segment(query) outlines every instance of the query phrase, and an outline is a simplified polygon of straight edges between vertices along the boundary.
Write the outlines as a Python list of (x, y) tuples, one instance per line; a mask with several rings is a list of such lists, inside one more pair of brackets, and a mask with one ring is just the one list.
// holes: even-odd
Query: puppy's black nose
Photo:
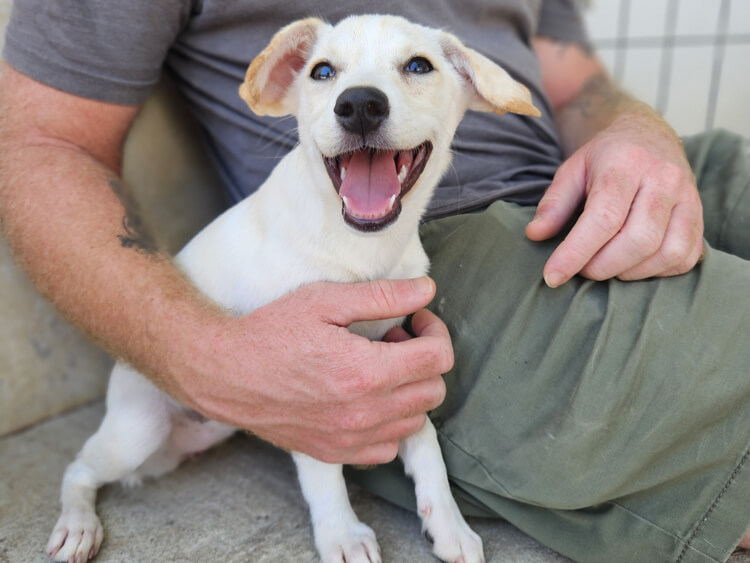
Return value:
[(334, 112), (343, 128), (350, 132), (364, 136), (368, 133), (378, 128), (389, 114), (389, 104), (387, 96), (379, 89), (372, 87), (352, 87), (341, 93), (336, 102)]

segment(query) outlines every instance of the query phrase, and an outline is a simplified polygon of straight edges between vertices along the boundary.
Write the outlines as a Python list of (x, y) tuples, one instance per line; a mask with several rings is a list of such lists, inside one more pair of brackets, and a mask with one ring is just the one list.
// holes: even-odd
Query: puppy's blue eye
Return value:
[(404, 69), (407, 73), (423, 74), (428, 73), (434, 70), (432, 65), (429, 60), (423, 57), (414, 57), (407, 63)]
[(327, 80), (335, 77), (336, 71), (330, 63), (326, 62), (320, 62), (314, 66), (311, 72), (311, 77), (315, 80)]

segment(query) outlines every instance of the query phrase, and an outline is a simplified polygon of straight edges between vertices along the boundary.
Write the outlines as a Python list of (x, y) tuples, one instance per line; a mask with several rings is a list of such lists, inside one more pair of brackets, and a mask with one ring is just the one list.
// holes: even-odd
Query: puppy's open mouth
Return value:
[(345, 222), (363, 232), (374, 232), (386, 227), (397, 219), (401, 211), (401, 200), (414, 185), (423, 171), (432, 150), (432, 144), (428, 141), (413, 149), (398, 151), (366, 148), (332, 157), (323, 157), (325, 166), (335, 188), (342, 200), (342, 211)]

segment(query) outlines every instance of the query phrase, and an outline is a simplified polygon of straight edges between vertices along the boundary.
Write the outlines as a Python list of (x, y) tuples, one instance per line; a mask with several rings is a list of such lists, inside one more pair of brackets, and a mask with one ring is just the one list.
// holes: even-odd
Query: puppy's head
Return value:
[(420, 218), (439, 179), (450, 162), (450, 141), (466, 109), (502, 113), (510, 112), (538, 116), (527, 89), (512, 79), (505, 71), (446, 32), (420, 26), (393, 16), (362, 16), (346, 18), (335, 27), (314, 18), (295, 22), (278, 32), (266, 49), (251, 63), (239, 93), (257, 115), (297, 116), (300, 141), (309, 158), (316, 185), (326, 185), (326, 197), (337, 198), (346, 222), (360, 231), (377, 232), (407, 215), (416, 223)]

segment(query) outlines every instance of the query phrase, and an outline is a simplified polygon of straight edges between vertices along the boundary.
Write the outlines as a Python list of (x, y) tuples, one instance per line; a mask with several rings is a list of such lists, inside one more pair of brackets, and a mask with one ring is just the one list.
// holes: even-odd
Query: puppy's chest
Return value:
[[(261, 306), (301, 287), (316, 282), (350, 283), (383, 279), (403, 279), (422, 276), (427, 273), (427, 256), (414, 259), (410, 257), (392, 264), (385, 264), (376, 260), (358, 265), (336, 263), (320, 258), (316, 260), (300, 260), (292, 252), (281, 258), (277, 257), (272, 264), (259, 268), (247, 269), (235, 278), (229, 293), (231, 297), (231, 309), (243, 315)], [(379, 323), (363, 323), (363, 327), (354, 331), (368, 337), (380, 331)]]
[[(428, 260), (421, 246), (409, 249), (395, 258), (391, 255), (385, 256), (361, 253), (351, 260), (342, 260), (341, 256), (327, 252), (324, 245), (321, 251), (310, 254), (299, 247), (284, 247), (266, 244), (246, 244), (241, 253), (228, 251), (220, 246), (215, 246), (208, 252), (192, 253), (183, 257), (182, 264), (188, 275), (201, 290), (219, 304), (238, 315), (246, 314), (305, 285), (321, 281), (345, 283), (382, 279), (402, 279), (422, 276), (427, 272)], [(362, 333), (365, 337), (380, 332), (381, 327), (362, 326)]]
[(344, 224), (306, 226), (304, 210), (296, 210), (297, 224), (290, 218), (291, 208), (277, 205), (278, 194), (271, 192), (263, 198), (254, 196), (228, 211), (192, 240), (178, 256), (178, 261), (198, 288), (219, 304), (239, 315), (245, 314), (305, 285), (321, 281), (344, 283), (380, 279), (401, 279), (423, 276), (427, 271), (429, 262), (421, 244), (416, 227), (408, 232), (391, 232), (385, 236), (371, 237), (356, 235)]

